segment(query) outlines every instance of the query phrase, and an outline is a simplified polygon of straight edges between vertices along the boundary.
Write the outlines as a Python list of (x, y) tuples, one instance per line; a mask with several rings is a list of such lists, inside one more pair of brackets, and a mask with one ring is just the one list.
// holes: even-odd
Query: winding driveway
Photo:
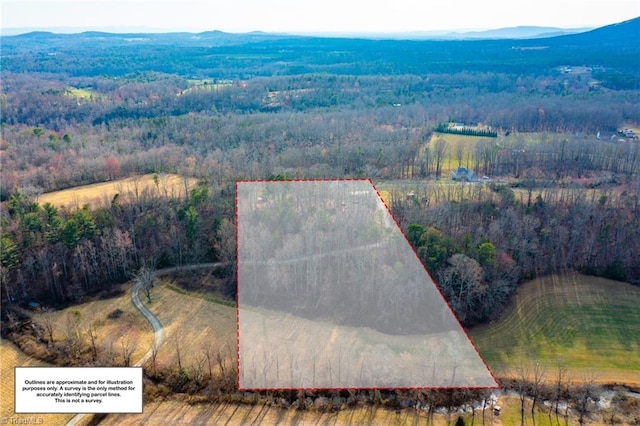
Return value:
[[(152, 357), (154, 350), (158, 350), (164, 341), (165, 337), (165, 333), (162, 323), (144, 306), (139, 297), (139, 291), (142, 285), (141, 281), (136, 281), (132, 289), (132, 303), (149, 322), (154, 332), (154, 342), (152, 348), (137, 362), (133, 366), (137, 367), (142, 365)], [(221, 267), (224, 263), (218, 262), (216, 263), (205, 263), (182, 266), (164, 268), (153, 272), (152, 278), (156, 279), (157, 277), (177, 272), (207, 268)]]
[[(163, 324), (144, 306), (139, 297), (139, 292), (142, 283), (137, 280), (132, 287), (131, 292), (131, 299), (133, 304), (148, 321), (151, 325), (154, 333), (154, 341), (152, 346), (144, 356), (133, 365), (133, 367), (139, 367), (143, 365), (153, 356), (153, 352), (158, 350), (165, 340), (165, 334)], [(177, 272), (208, 268), (216, 268), (225, 264), (217, 261), (217, 263), (205, 263), (182, 266), (165, 268), (153, 272), (153, 280), (160, 276), (166, 275)], [(85, 419), (90, 413), (81, 413), (76, 415), (65, 424), (68, 426), (75, 426)]]

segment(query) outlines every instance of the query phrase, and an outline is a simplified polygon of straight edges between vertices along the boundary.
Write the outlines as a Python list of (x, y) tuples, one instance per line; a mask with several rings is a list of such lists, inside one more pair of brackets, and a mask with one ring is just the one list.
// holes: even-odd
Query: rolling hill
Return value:
[(640, 18), (578, 34), (538, 39), (454, 40), (376, 40), (360, 38), (315, 37), (260, 33), (232, 34), (216, 31), (200, 33), (120, 34), (89, 32), (78, 34), (59, 34), (36, 32), (15, 36), (2, 36), (3, 72), (66, 72), (72, 76), (121, 75), (144, 71), (152, 71), (189, 76), (200, 74), (232, 79), (262, 76), (307, 74), (320, 72), (347, 75), (453, 73), (462, 71), (475, 72), (496, 72), (535, 75), (570, 63), (605, 68), (610, 71), (621, 70), (634, 75), (638, 73), (640, 53)]

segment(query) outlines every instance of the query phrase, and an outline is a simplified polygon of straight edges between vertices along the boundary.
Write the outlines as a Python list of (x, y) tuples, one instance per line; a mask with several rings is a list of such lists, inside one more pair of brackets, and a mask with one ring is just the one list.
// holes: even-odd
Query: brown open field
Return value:
[[(31, 316), (35, 322), (42, 325), (49, 320), (54, 324), (54, 340), (59, 341), (65, 339), (71, 327), (76, 327), (88, 345), (88, 337), (86, 332), (89, 326), (93, 326), (96, 333), (98, 347), (104, 347), (113, 344), (114, 351), (118, 352), (122, 344), (128, 344), (132, 342), (135, 346), (131, 358), (133, 363), (142, 357), (151, 347), (153, 340), (153, 335), (151, 326), (148, 322), (133, 305), (131, 301), (130, 284), (122, 286), (123, 293), (117, 297), (100, 300), (94, 300), (57, 311), (35, 313)], [(117, 318), (108, 318), (115, 315)]]
[[(640, 289), (627, 284), (578, 275), (568, 275), (535, 280), (522, 286), (513, 305), (501, 320), (491, 325), (471, 330), (471, 336), (481, 352), (496, 372), (496, 363), (504, 363), (509, 366), (527, 356), (532, 359), (556, 361), (558, 352), (563, 354), (565, 364), (576, 381), (591, 373), (590, 364), (598, 368), (597, 381), (610, 382), (640, 383), (638, 361), (640, 350), (633, 334), (637, 315), (632, 310), (640, 304)], [(168, 424), (290, 424), (294, 425), (329, 424), (333, 425), (354, 424), (422, 424), (426, 422), (425, 413), (410, 409), (396, 410), (369, 406), (330, 412), (287, 410), (264, 404), (194, 404), (175, 397), (146, 404), (143, 414), (109, 415), (100, 423), (107, 425), (133, 424), (162, 422)], [(224, 348), (223, 353), (235, 357), (236, 313), (234, 308), (210, 301), (205, 296), (173, 290), (172, 279), (167, 277), (154, 287), (150, 304), (145, 300), (145, 304), (165, 325), (167, 338), (156, 359), (160, 365), (176, 365), (176, 343), (180, 348), (183, 366), (188, 369), (196, 364), (206, 348)], [(129, 291), (115, 298), (93, 301), (47, 315), (56, 315), (59, 323), (73, 310), (79, 312), (81, 318), (102, 318), (115, 309), (123, 310), (118, 323), (124, 321), (129, 329), (144, 329), (139, 336), (145, 343), (139, 345), (135, 358), (141, 355), (151, 344), (150, 327), (130, 303)], [(1, 415), (17, 418), (5, 401), (13, 401), (12, 367), (16, 365), (44, 365), (27, 357), (8, 342), (2, 341), (0, 354), (2, 358)], [(493, 417), (489, 411), (486, 415), (486, 424), (503, 425), (519, 423), (519, 403), (516, 398), (502, 395), (497, 402), (503, 409), (500, 417)], [(453, 424), (459, 415), (435, 414), (435, 425)], [(43, 415), (46, 424), (62, 424), (72, 416)], [(556, 424), (548, 419), (547, 407), (538, 411), (536, 425)], [(121, 328), (111, 328), (108, 319), (99, 329), (101, 338)], [(559, 311), (577, 317), (575, 322), (567, 318), (555, 318)], [(606, 424), (600, 416), (589, 420), (590, 425)], [(476, 412), (476, 420), (480, 425), (482, 413)], [(471, 413), (463, 413), (463, 418), (470, 419)], [(611, 318), (611, 311), (620, 312)], [(555, 339), (553, 332), (563, 338)], [(570, 417), (570, 425), (577, 419)]]
[(47, 364), (28, 357), (9, 341), (2, 339), (0, 341), (0, 376), (1, 380), (0, 391), (0, 424), (19, 424), (20, 421), (27, 421), (32, 418), (42, 419), (41, 423), (33, 423), (31, 424), (58, 425), (64, 424), (74, 416), (70, 414), (14, 414), (14, 366), (35, 367), (40, 367), (47, 366)]
[(172, 289), (170, 277), (163, 277), (161, 282), (155, 285), (151, 293), (151, 303), (141, 295), (141, 299), (145, 305), (160, 321), (164, 325), (166, 336), (165, 342), (158, 351), (157, 360), (158, 366), (177, 366), (177, 355), (179, 350), (183, 367), (190, 368), (195, 367), (199, 360), (203, 359), (205, 351), (209, 350), (215, 355), (219, 351), (227, 358), (232, 358), (229, 362), (236, 363), (236, 308), (213, 302), (204, 297), (198, 297), (194, 294), (190, 295), (182, 291), (178, 292)]
[[(434, 148), (437, 140), (444, 140), (446, 143), (445, 156), (442, 163), (442, 176), (448, 179), (451, 172), (459, 166), (459, 162), (456, 153), (460, 152), (462, 156), (462, 161), (461, 166), (469, 169), (473, 168), (473, 163), (474, 151), (479, 141), (487, 141), (495, 144), (498, 140), (497, 138), (483, 137), (444, 133), (434, 133), (426, 144), (431, 150), (433, 155)], [(422, 155), (421, 151), (418, 155)]]
[(184, 197), (186, 193), (198, 183), (196, 178), (186, 178), (172, 174), (147, 174), (106, 182), (81, 186), (43, 194), (39, 196), (37, 200), (40, 205), (48, 203), (58, 207), (79, 208), (86, 204), (96, 207), (102, 205), (109, 205), (117, 193), (121, 202), (135, 199), (146, 193), (166, 197)]
[[(154, 424), (157, 419), (163, 419), (164, 424), (201, 424), (214, 425), (218, 424), (231, 425), (261, 424), (268, 425), (280, 424), (285, 425), (401, 425), (426, 424), (426, 415), (412, 410), (395, 411), (373, 406), (327, 413), (312, 411), (289, 410), (262, 404), (253, 405), (231, 404), (208, 404), (190, 405), (180, 401), (166, 401), (147, 405), (143, 414), (139, 415), (110, 415), (100, 424), (105, 426), (116, 425), (135, 425), (147, 423)], [(440, 415), (436, 425), (447, 425), (446, 416)], [(458, 416), (451, 415), (455, 422)]]
[[(184, 401), (170, 400), (146, 404), (143, 414), (119, 414), (107, 416), (100, 424), (105, 426), (151, 424), (157, 424), (160, 418), (163, 424), (234, 425), (290, 425), (305, 426), (330, 425), (334, 426), (351, 425), (431, 425), (435, 426), (454, 425), (459, 415), (465, 420), (465, 424), (500, 426), (520, 425), (520, 402), (516, 396), (500, 395), (496, 404), (502, 408), (499, 416), (494, 415), (491, 408), (486, 409), (483, 422), (482, 410), (477, 409), (474, 417), (471, 412), (446, 414), (445, 413), (434, 414), (433, 423), (429, 423), (425, 412), (413, 409), (394, 410), (379, 406), (361, 406), (353, 408), (345, 408), (338, 411), (326, 412), (311, 410), (305, 411), (279, 408), (262, 403), (251, 405), (228, 403), (230, 404), (189, 404)], [(531, 418), (531, 407), (529, 401), (525, 405), (526, 414), (525, 425), (552, 426), (565, 423), (561, 414), (558, 424), (554, 413), (549, 417), (549, 407), (536, 407), (535, 424)], [(588, 418), (584, 424), (592, 426), (602, 426), (610, 424), (602, 413)], [(568, 425), (578, 424), (578, 419), (575, 413), (569, 413)]]

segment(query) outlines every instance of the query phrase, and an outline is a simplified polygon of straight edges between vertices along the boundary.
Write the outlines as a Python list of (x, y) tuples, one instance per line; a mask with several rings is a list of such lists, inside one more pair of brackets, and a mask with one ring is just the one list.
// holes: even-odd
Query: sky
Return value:
[(424, 31), (492, 29), (525, 25), (571, 28), (597, 27), (627, 20), (640, 16), (640, 1), (636, 0), (108, 0), (0, 0), (1, 28), (59, 29), (68, 28), (115, 30), (185, 31), (196, 32), (212, 30), (231, 32), (257, 31), (299, 33), (390, 33)]

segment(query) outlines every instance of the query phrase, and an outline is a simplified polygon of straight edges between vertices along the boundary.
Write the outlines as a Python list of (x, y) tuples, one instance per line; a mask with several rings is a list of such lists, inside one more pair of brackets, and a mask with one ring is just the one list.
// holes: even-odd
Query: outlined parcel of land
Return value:
[(497, 387), (494, 379), (369, 180), (324, 180), (320, 181), (278, 181), (237, 182), (238, 243), (238, 289), (239, 385), (241, 389), (328, 388), (400, 388)]

